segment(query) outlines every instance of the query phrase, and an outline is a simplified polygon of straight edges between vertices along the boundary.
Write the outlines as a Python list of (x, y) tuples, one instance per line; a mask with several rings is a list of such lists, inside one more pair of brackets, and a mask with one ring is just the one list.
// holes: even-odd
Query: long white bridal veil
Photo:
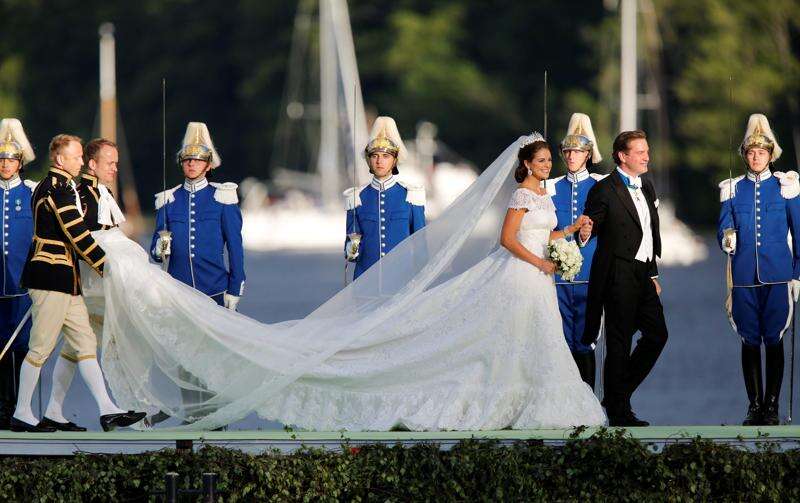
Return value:
[(426, 291), (469, 269), (496, 248), (506, 205), (515, 186), (513, 176), (520, 139), (507, 147), (483, 173), (452, 205), (429, 225), (402, 242), (383, 259), (304, 319), (267, 325), (217, 306), (205, 296), (170, 278), (159, 267), (146, 263), (146, 253), (137, 245), (114, 233), (107, 233), (99, 242), (107, 251), (108, 264), (103, 282), (105, 296), (102, 365), (115, 398), (122, 407), (155, 413), (161, 411), (188, 424), (179, 428), (198, 430), (216, 428), (241, 419), (253, 412), (266, 419), (286, 422), (280, 411), (288, 401), (304, 399), (293, 392), (295, 383), (326, 389), (349, 386), (360, 377), (325, 372), (327, 360), (337, 353), (398, 343), (385, 327), (403, 323), (414, 316), (408, 307)]

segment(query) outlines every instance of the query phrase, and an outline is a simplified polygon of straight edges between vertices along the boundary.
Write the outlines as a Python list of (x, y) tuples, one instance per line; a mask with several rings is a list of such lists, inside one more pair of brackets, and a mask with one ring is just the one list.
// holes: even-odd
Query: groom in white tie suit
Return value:
[[(657, 196), (652, 181), (640, 177), (648, 171), (649, 148), (644, 131), (621, 132), (614, 141), (613, 157), (617, 167), (610, 175), (595, 185), (588, 194), (584, 214), (591, 219), (593, 227), (580, 229), (579, 244), (584, 245), (592, 235), (597, 237), (597, 247), (591, 267), (585, 325), (582, 342), (588, 345), (596, 342), (603, 313), (605, 319), (607, 354), (604, 369), (604, 404), (610, 426), (648, 426), (647, 422), (636, 417), (631, 408), (630, 397), (652, 369), (667, 341), (668, 334), (661, 301), (656, 260), (661, 253)], [(638, 330), (642, 335), (631, 353), (632, 339)]]

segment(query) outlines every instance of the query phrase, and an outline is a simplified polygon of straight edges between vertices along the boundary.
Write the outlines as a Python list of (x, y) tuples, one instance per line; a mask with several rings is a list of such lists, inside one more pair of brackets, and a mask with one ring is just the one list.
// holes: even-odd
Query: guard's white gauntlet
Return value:
[(224, 307), (233, 311), (237, 311), (237, 307), (240, 300), (240, 296), (237, 296), (226, 293), (225, 292), (223, 297), (224, 303)]
[(795, 303), (800, 299), (800, 280), (794, 279), (790, 282), (789, 286), (792, 297)]
[(723, 231), (722, 249), (726, 253), (731, 254), (735, 252), (736, 248), (736, 231), (733, 229), (727, 229)]

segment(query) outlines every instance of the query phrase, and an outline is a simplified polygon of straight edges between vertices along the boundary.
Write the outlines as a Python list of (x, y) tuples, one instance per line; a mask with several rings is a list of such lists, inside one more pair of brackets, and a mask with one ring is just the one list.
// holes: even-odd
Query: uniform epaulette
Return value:
[(342, 194), (344, 200), (345, 210), (351, 210), (357, 207), (361, 206), (362, 202), (360, 198), (360, 193), (364, 188), (363, 186), (358, 188), (352, 187), (345, 190)]
[(608, 174), (592, 173), (590, 173), (590, 177), (597, 181), (600, 181), (609, 176)]
[(406, 201), (413, 205), (418, 206), (425, 206), (426, 202), (426, 194), (424, 186), (422, 185), (411, 184), (405, 181), (399, 180), (398, 184), (405, 188), (407, 191)]
[(239, 202), (237, 191), (238, 185), (235, 183), (230, 182), (220, 183), (211, 182), (209, 184), (215, 188), (214, 199), (219, 202), (226, 205), (235, 204)]
[(800, 175), (795, 171), (784, 172), (776, 171), (772, 174), (779, 179), (781, 188), (781, 195), (786, 199), (791, 199), (800, 195)]
[(552, 179), (548, 179), (543, 181), (543, 186), (546, 190), (548, 195), (553, 196), (556, 194), (556, 184), (560, 181), (566, 177), (563, 175)]
[(166, 204), (174, 202), (174, 192), (182, 186), (177, 184), (177, 186), (155, 194), (155, 209), (158, 210)]
[(732, 179), (727, 179), (719, 183), (720, 193), (720, 202), (724, 202), (734, 196), (736, 191), (736, 184), (745, 177), (742, 175)]
[(31, 180), (25, 179), (23, 181), (24, 185), (30, 189), (31, 191), (35, 190), (39, 183)]

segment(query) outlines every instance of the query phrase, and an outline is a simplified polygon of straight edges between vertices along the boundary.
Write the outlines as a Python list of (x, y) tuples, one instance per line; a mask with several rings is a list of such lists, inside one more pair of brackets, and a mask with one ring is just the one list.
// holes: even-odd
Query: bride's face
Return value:
[(541, 148), (534, 153), (533, 158), (529, 161), (525, 161), (526, 167), (532, 171), (532, 177), (540, 181), (545, 180), (549, 177), (550, 172), (552, 168), (552, 157), (549, 148)]

